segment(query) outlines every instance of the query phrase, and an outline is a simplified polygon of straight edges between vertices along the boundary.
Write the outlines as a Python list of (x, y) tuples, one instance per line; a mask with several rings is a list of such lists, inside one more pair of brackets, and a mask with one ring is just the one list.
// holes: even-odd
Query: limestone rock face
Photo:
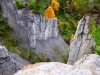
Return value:
[(71, 41), (70, 44), (70, 49), (69, 58), (67, 63), (69, 64), (73, 64), (84, 55), (87, 54), (91, 54), (93, 51), (94, 42), (93, 38), (89, 35), (89, 30), (90, 20), (91, 16), (87, 15), (85, 15), (78, 23), (77, 29), (74, 37)]
[(43, 63), (39, 63), (32, 65), (25, 66), (25, 67), (20, 70), (16, 73), (13, 75), (100, 75), (100, 57), (99, 56), (95, 54), (90, 54), (92, 55), (86, 55), (83, 57), (73, 65), (69, 65), (57, 62)]
[(27, 17), (29, 18), (28, 24), (29, 32), (29, 42), (31, 47), (34, 48), (36, 47), (36, 44), (37, 40), (49, 40), (47, 39), (54, 37), (52, 38), (57, 38), (58, 36), (58, 31), (57, 22), (57, 18), (50, 19), (46, 19), (41, 15), (35, 15)]
[(15, 54), (9, 53), (7, 49), (3, 46), (0, 46), (0, 75), (12, 75), (20, 69), (26, 65), (30, 64), (29, 63), (29, 62), (26, 61), (21, 58)]
[[(38, 14), (31, 14), (33, 13), (25, 8), (20, 10), (17, 9), (16, 5), (15, 0), (2, 0), (1, 3), (1, 4), (3, 11), (3, 16), (7, 19), (9, 24), (13, 26), (16, 32), (15, 34), (15, 38), (17, 39), (21, 39), (22, 43), (21, 42), (21, 47), (25, 47), (23, 48), (34, 50), (34, 52), (38, 54), (39, 57), (43, 57), (43, 58), (45, 57), (50, 58), (51, 61), (59, 61), (63, 62), (67, 60), (69, 51), (69, 47), (68, 46), (63, 40), (59, 34), (59, 31), (57, 25), (58, 27), (57, 22), (57, 18), (47, 19), (45, 19), (42, 15)], [(22, 0), (24, 1), (26, 0)]]

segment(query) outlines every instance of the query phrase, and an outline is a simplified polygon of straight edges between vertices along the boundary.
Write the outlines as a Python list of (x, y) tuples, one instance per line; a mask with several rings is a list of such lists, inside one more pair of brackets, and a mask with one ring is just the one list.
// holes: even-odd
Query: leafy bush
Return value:
[(29, 4), (30, 5), (28, 5), (30, 9), (32, 9), (36, 8), (36, 0), (32, 0)]
[(75, 0), (76, 6), (75, 6), (78, 12), (79, 12), (83, 15), (92, 10), (95, 5), (96, 7), (100, 8), (100, 0)]
[(76, 22), (76, 20), (68, 14), (67, 13), (64, 15), (59, 15), (58, 18), (58, 25), (60, 32), (61, 35), (64, 40), (69, 44), (73, 34), (75, 33), (77, 25)]
[(16, 5), (18, 9), (21, 9), (25, 7), (24, 3), (19, 0), (16, 0)]
[(29, 8), (33, 10), (34, 13), (37, 13), (44, 14), (45, 9), (49, 6), (50, 2), (50, 0), (32, 0), (27, 2)]
[(96, 23), (93, 19), (92, 22), (91, 20), (92, 24), (90, 28), (90, 31), (89, 31), (93, 38), (95, 42), (95, 44), (94, 49), (97, 54), (100, 55), (100, 27), (97, 27)]

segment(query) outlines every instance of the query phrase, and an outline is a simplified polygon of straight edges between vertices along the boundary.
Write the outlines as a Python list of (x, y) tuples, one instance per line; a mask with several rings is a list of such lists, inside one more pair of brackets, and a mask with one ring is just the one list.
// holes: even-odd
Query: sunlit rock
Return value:
[(13, 75), (100, 75), (100, 57), (99, 56), (95, 54), (90, 54), (92, 55), (86, 55), (83, 57), (73, 65), (69, 65), (58, 62), (43, 63), (38, 63), (33, 65), (29, 65), (23, 68)]

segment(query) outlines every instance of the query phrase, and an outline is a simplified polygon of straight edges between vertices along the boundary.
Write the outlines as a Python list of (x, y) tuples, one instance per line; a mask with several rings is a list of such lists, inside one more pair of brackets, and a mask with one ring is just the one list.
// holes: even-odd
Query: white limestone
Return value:
[(44, 63), (39, 63), (32, 65), (27, 66), (23, 68), (21, 69), (23, 70), (20, 70), (16, 73), (13, 75), (100, 75), (100, 57), (99, 56), (95, 54), (90, 54), (92, 55), (86, 55), (78, 61), (73, 65), (69, 65), (58, 62), (54, 62)]

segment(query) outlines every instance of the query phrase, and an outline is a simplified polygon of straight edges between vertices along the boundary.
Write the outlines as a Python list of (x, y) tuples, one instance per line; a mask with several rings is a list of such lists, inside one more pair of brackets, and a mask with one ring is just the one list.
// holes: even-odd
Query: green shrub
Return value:
[(78, 12), (79, 12), (83, 15), (90, 11), (96, 6), (96, 7), (100, 8), (100, 0), (75, 0), (76, 4), (75, 8), (76, 8)]
[(28, 6), (31, 10), (32, 9), (36, 8), (36, 0), (32, 0), (29, 4)]
[(67, 43), (68, 44), (69, 44), (71, 39), (70, 38), (71, 35), (75, 33), (76, 29), (77, 26), (76, 21), (73, 17), (66, 13), (64, 16), (64, 14), (62, 15), (57, 15), (58, 19), (58, 25), (60, 33), (62, 37)]
[(29, 9), (32, 9), (33, 13), (45, 14), (44, 13), (45, 9), (49, 6), (50, 2), (50, 0), (32, 0), (27, 2)]
[(25, 7), (24, 3), (19, 0), (16, 0), (16, 5), (18, 9), (21, 9)]
[(90, 31), (89, 31), (93, 38), (95, 42), (95, 44), (94, 49), (97, 54), (100, 55), (100, 27), (97, 27), (96, 23), (93, 19), (91, 22), (92, 24), (90, 28)]

